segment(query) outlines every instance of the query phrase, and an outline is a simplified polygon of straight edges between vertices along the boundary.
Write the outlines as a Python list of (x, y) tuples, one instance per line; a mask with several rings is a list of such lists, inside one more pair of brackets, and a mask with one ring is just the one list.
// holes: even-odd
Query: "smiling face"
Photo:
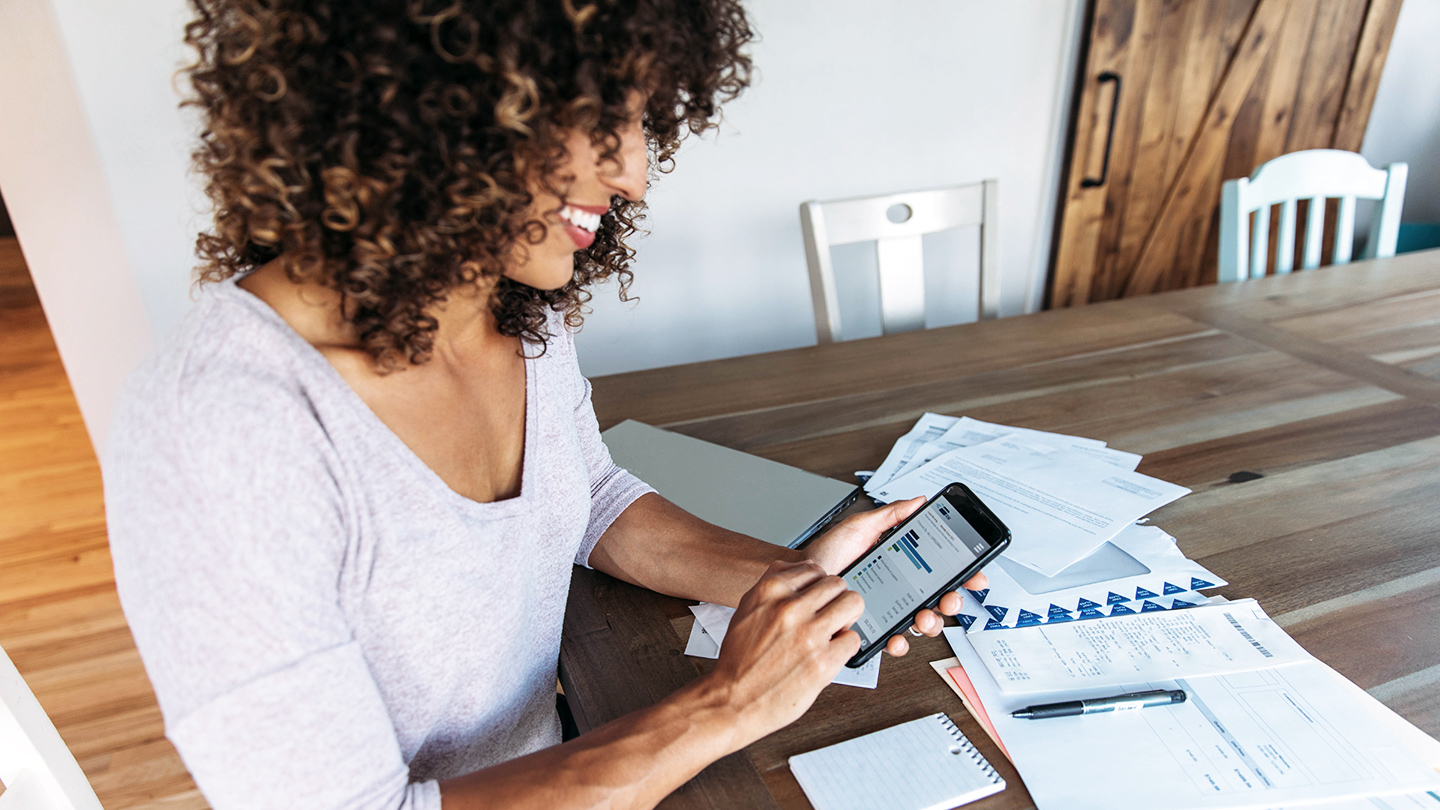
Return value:
[[(604, 157), (603, 145), (592, 143), (589, 132), (572, 131), (565, 141), (566, 158), (549, 180), (549, 187), (563, 193), (563, 198), (545, 188), (545, 184), (535, 184), (530, 212), (532, 218), (546, 223), (545, 237), (537, 244), (517, 244), (504, 276), (536, 289), (552, 290), (564, 287), (574, 277), (574, 252), (591, 247), (603, 215), (609, 210), (612, 198), (618, 196), (634, 202), (642, 199), (646, 189), (648, 170), (648, 152), (643, 128), (638, 113), (617, 134), (619, 138), (618, 150), (610, 160)], [(639, 109), (638, 99), (631, 109)]]

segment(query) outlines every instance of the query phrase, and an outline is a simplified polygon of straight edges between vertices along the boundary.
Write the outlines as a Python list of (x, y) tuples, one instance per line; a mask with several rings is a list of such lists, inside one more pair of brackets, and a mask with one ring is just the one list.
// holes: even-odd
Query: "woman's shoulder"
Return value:
[(158, 436), (179, 437), (199, 430), (213, 435), (219, 424), (236, 425), (238, 430), (273, 424), (278, 411), (304, 410), (306, 362), (299, 339), (276, 314), (230, 281), (205, 286), (189, 312), (164, 336), (143, 363), (127, 377), (120, 390), (111, 431), (112, 441), (126, 442)]

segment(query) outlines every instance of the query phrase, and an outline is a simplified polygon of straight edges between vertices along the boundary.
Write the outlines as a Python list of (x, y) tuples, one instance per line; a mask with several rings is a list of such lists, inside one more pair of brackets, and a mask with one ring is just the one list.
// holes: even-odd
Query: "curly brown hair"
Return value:
[(204, 125), (193, 162), (215, 207), (214, 230), (197, 238), (201, 281), (220, 281), (279, 258), (292, 281), (318, 281), (339, 291), (362, 344), (383, 370), (428, 360), (437, 323), (425, 312), (455, 288), (488, 277), (498, 279), (491, 303), (501, 333), (545, 345), (547, 310), (562, 311), (570, 327), (579, 327), (590, 284), (615, 277), (625, 298), (633, 253), (624, 243), (643, 214), (644, 204), (615, 197), (591, 247), (576, 254), (573, 279), (561, 290), (541, 291), (504, 278), (502, 261), (518, 242), (542, 242), (547, 226), (528, 212), (536, 183), (544, 185), (565, 158), (563, 142), (569, 131), (586, 130), (605, 156), (614, 157), (634, 90), (648, 94), (642, 120), (654, 167), (666, 172), (683, 136), (715, 126), (720, 104), (735, 97), (749, 82), (751, 62), (741, 50), (753, 37), (738, 0), (371, 0), (192, 0), (197, 16), (186, 28), (186, 42), (199, 53), (188, 74)]

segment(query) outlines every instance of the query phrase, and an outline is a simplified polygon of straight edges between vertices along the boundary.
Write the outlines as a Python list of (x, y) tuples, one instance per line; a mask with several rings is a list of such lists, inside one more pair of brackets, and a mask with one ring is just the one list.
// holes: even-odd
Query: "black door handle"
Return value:
[(1082, 188), (1090, 188), (1104, 185), (1107, 181), (1113, 143), (1113, 139), (1119, 105), (1122, 83), (1120, 75), (1111, 71), (1104, 71), (1097, 78), (1097, 84), (1107, 82), (1114, 82), (1115, 86), (1105, 148), (1101, 174), (1099, 178), (1084, 177), (1080, 184)]

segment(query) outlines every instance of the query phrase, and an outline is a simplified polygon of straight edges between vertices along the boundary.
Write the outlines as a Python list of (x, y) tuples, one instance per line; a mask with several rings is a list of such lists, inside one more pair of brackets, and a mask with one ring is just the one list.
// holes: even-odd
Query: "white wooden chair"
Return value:
[(101, 805), (78, 764), (29, 688), (7, 655), (0, 649), (0, 781), (5, 787), (0, 796), (0, 810), (102, 810)]
[(979, 318), (992, 318), (998, 315), (999, 293), (998, 230), (998, 181), (991, 180), (955, 187), (840, 200), (804, 202), (800, 209), (818, 341), (828, 343), (844, 340), (830, 246), (869, 241), (876, 241), (882, 327), (885, 334), (924, 328), (925, 298), (922, 235), (968, 225), (980, 225), (980, 263)]
[[(1223, 183), (1220, 220), (1219, 282), (1265, 277), (1268, 262), (1270, 206), (1282, 205), (1274, 272), (1281, 275), (1294, 270), (1297, 205), (1298, 199), (1308, 199), (1302, 269), (1319, 267), (1327, 197), (1338, 197), (1340, 201), (1334, 236), (1333, 264), (1347, 264), (1352, 258), (1357, 198), (1382, 200), (1362, 258), (1380, 258), (1394, 256), (1407, 174), (1406, 163), (1394, 163), (1384, 169), (1373, 169), (1360, 154), (1340, 150), (1318, 149), (1285, 154), (1262, 165), (1248, 178), (1233, 179)], [(1253, 212), (1255, 225), (1249, 224)]]

